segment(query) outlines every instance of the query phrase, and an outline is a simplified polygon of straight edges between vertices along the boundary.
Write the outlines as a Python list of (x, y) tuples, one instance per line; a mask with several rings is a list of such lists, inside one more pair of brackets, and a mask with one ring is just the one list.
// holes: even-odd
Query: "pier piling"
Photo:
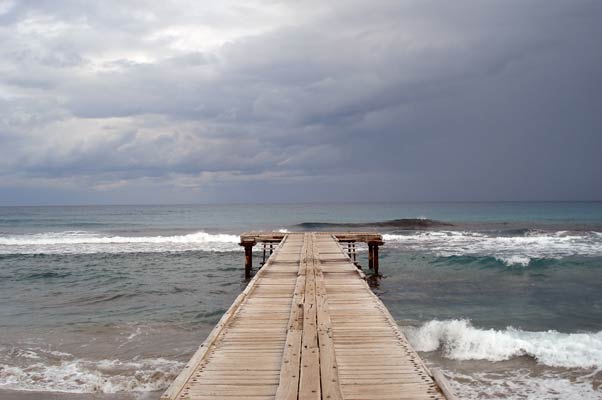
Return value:
[(253, 260), (252, 257), (252, 248), (255, 246), (256, 242), (255, 240), (247, 238), (241, 238), (239, 245), (244, 247), (245, 255), (245, 276), (247, 279), (251, 276)]

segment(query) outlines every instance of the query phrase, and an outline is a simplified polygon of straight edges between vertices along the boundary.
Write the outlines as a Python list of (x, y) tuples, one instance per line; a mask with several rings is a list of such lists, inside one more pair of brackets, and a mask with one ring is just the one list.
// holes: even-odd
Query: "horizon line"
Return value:
[(602, 199), (588, 200), (578, 199), (580, 200), (393, 200), (371, 201), (289, 201), (247, 202), (221, 202), (177, 203), (89, 203), (55, 204), (0, 204), (0, 207), (6, 208), (13, 207), (154, 207), (177, 206), (228, 206), (263, 205), (340, 205), (363, 204), (446, 204), (507, 203), (602, 203)]

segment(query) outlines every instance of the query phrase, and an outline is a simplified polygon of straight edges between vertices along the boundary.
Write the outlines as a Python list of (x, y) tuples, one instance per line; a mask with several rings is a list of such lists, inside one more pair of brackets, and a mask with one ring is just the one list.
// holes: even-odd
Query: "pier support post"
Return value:
[(252, 246), (245, 246), (245, 275), (248, 279), (250, 277), (252, 269)]
[(379, 247), (378, 245), (374, 245), (373, 248), (373, 265), (375, 274), (378, 275), (379, 271), (379, 257), (378, 250), (379, 252)]
[(244, 247), (245, 253), (245, 276), (246, 278), (250, 278), (252, 269), (252, 249), (255, 244), (256, 244), (255, 240), (242, 240), (239, 244), (239, 245)]
[(368, 242), (369, 252), (368, 256), (369, 258), (369, 268), (374, 270), (374, 274), (378, 275), (379, 271), (379, 246), (385, 243), (382, 241), (372, 241)]

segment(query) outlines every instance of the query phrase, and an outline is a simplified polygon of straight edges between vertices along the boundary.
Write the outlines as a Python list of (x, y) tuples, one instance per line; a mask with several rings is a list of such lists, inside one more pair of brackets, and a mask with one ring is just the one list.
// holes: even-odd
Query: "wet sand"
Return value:
[(163, 391), (139, 393), (127, 393), (105, 394), (62, 393), (42, 392), (24, 391), (0, 390), (0, 399), (5, 400), (158, 400)]

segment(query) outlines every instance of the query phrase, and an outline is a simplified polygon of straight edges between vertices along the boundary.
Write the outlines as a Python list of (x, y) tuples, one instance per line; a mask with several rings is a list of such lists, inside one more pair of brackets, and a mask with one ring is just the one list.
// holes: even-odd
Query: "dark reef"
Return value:
[(393, 220), (372, 222), (352, 223), (313, 222), (306, 222), (295, 225), (297, 227), (304, 229), (317, 229), (340, 228), (368, 228), (372, 227), (379, 228), (413, 229), (426, 229), (434, 227), (454, 226), (453, 224), (429, 219), (395, 219)]

